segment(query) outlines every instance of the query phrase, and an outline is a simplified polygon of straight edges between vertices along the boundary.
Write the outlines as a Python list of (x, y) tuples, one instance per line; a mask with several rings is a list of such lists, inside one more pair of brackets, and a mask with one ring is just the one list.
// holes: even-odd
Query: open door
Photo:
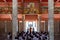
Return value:
[(25, 15), (25, 30), (27, 31), (31, 28), (35, 30), (33, 31), (37, 31), (37, 23), (38, 15)]
[(34, 31), (37, 31), (37, 22), (35, 21), (26, 21), (26, 22), (25, 26), (26, 24), (25, 30), (28, 31), (31, 27), (33, 31), (34, 28)]

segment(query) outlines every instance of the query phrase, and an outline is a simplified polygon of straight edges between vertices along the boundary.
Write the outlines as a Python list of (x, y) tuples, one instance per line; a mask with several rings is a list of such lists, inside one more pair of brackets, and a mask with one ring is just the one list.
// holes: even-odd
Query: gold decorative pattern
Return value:
[(24, 9), (24, 13), (27, 14), (32, 14), (39, 13), (39, 10), (36, 8), (34, 3), (30, 3), (26, 6), (28, 7)]

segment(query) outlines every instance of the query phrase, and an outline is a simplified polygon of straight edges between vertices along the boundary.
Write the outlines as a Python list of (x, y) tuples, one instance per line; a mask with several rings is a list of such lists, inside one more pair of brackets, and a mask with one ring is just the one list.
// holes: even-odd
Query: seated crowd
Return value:
[(41, 32), (29, 31), (25, 32), (23, 31), (19, 33), (18, 31), (16, 38), (15, 36), (15, 39), (20, 40), (49, 40), (49, 37), (48, 32)]
[(22, 31), (21, 33), (17, 34), (17, 37), (16, 35), (15, 39), (22, 40), (48, 40), (48, 36), (49, 37), (47, 32), (39, 32), (41, 33), (37, 32), (32, 31), (34, 32), (27, 32), (29, 31), (26, 32)]

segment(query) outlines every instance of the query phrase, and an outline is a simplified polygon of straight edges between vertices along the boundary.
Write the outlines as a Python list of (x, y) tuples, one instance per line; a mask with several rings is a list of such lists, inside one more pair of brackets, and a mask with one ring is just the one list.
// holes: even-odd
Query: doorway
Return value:
[(26, 21), (25, 27), (26, 25), (25, 30), (27, 31), (31, 28), (35, 30), (33, 31), (37, 31), (37, 22), (35, 21)]

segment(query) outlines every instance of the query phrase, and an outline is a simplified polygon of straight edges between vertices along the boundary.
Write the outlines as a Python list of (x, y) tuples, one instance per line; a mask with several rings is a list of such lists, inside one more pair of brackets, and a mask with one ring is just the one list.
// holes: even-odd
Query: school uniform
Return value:
[(40, 40), (38, 38), (34, 36), (32, 40)]
[(19, 36), (19, 40), (23, 40), (22, 36)]

